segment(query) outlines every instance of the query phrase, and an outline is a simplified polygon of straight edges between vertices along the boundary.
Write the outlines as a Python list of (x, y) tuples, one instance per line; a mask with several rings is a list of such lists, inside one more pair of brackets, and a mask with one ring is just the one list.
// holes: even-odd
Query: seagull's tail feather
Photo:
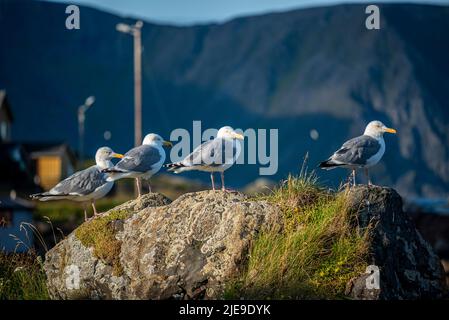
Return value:
[(319, 164), (319, 168), (326, 170), (330, 170), (343, 165), (344, 164), (339, 163), (335, 163), (332, 159), (327, 159), (329, 160), (324, 161)]
[(122, 178), (126, 176), (129, 172), (113, 167), (111, 168), (107, 168), (102, 170), (103, 173), (107, 173), (109, 174), (107, 178), (106, 177), (106, 181), (111, 182), (113, 182)]
[(178, 173), (183, 171), (181, 170), (186, 167), (185, 165), (180, 162), (176, 162), (178, 163), (173, 163), (163, 165), (165, 166), (163, 167), (168, 168), (167, 171)]
[(71, 196), (68, 194), (53, 194), (46, 192), (45, 193), (41, 193), (31, 194), (30, 197), (31, 199), (35, 200), (44, 201), (55, 200), (59, 200), (66, 199), (64, 198)]

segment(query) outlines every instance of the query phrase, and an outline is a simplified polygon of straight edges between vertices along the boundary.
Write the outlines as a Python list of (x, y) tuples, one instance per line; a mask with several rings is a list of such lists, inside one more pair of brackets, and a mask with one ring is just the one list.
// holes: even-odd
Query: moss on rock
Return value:
[(80, 240), (83, 245), (87, 247), (93, 247), (93, 254), (100, 259), (106, 264), (111, 265), (113, 269), (113, 275), (119, 276), (123, 273), (123, 269), (120, 263), (119, 256), (121, 248), (121, 242), (115, 238), (116, 231), (113, 225), (113, 221), (124, 220), (131, 214), (125, 210), (111, 210), (108, 214), (96, 217), (80, 226), (75, 232), (76, 237)]

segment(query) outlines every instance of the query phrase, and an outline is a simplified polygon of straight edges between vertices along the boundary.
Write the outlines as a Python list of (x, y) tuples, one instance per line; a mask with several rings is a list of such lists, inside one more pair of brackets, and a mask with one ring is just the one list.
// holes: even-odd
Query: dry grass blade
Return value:
[(309, 172), (304, 165), (299, 176), (290, 176), (267, 196), (256, 197), (276, 204), (282, 209), (284, 220), (284, 228), (281, 232), (268, 230), (260, 234), (254, 241), (248, 259), (247, 269), (227, 287), (225, 298), (259, 298), (288, 299), (343, 298), (346, 284), (355, 274), (363, 273), (366, 263), (368, 231), (355, 229), (347, 209), (347, 203), (345, 194), (333, 193), (321, 187), (314, 172)]

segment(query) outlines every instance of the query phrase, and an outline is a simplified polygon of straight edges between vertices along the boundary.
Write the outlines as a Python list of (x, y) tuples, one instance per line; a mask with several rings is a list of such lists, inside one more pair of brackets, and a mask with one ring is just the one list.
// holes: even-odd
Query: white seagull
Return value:
[[(111, 173), (107, 179), (109, 181), (113, 181), (124, 178), (135, 178), (139, 197), (141, 196), (141, 178), (147, 180), (160, 170), (165, 160), (166, 156), (163, 146), (172, 146), (172, 143), (168, 141), (164, 141), (162, 137), (157, 134), (152, 133), (146, 135), (141, 146), (136, 147), (127, 152), (121, 161), (111, 168), (106, 168), (103, 172)], [(149, 192), (151, 192), (151, 188), (149, 185)]]
[(354, 138), (345, 142), (340, 149), (335, 152), (329, 159), (319, 164), (319, 167), (323, 169), (328, 170), (338, 167), (348, 168), (352, 170), (353, 184), (354, 186), (356, 183), (355, 179), (356, 173), (356, 169), (360, 168), (364, 168), (368, 180), (368, 184), (372, 185), (369, 175), (368, 169), (378, 163), (382, 157), (385, 151), (385, 142), (383, 136), (384, 132), (396, 134), (396, 130), (386, 127), (381, 121), (371, 121), (366, 128), (363, 135)]
[(90, 201), (93, 207), (94, 215), (97, 215), (97, 211), (95, 205), (95, 200), (102, 198), (112, 189), (114, 183), (107, 181), (107, 174), (103, 173), (102, 171), (107, 168), (113, 167), (112, 158), (121, 158), (124, 156), (114, 152), (108, 147), (102, 147), (97, 150), (95, 157), (96, 164), (86, 169), (77, 172), (57, 184), (57, 185), (47, 192), (34, 194), (29, 197), (42, 201), (59, 200), (69, 200), (83, 203), (85, 218), (87, 221), (87, 209), (85, 203), (86, 202)]
[(218, 130), (217, 137), (204, 143), (199, 146), (190, 154), (180, 162), (165, 165), (169, 171), (173, 171), (177, 173), (194, 170), (210, 172), (211, 181), (213, 190), (215, 190), (215, 186), (213, 172), (221, 172), (222, 190), (225, 191), (224, 176), (224, 171), (231, 167), (239, 156), (241, 150), (241, 146), (239, 140), (243, 140), (244, 136), (236, 132), (230, 126), (226, 126)]

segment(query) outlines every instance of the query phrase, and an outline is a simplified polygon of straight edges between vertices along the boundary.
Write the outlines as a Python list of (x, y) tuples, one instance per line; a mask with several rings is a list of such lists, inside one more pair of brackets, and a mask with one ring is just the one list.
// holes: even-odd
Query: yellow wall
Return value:
[(59, 182), (61, 178), (61, 159), (56, 156), (43, 156), (38, 158), (37, 163), (37, 172), (40, 179), (40, 184), (45, 190), (49, 190)]

